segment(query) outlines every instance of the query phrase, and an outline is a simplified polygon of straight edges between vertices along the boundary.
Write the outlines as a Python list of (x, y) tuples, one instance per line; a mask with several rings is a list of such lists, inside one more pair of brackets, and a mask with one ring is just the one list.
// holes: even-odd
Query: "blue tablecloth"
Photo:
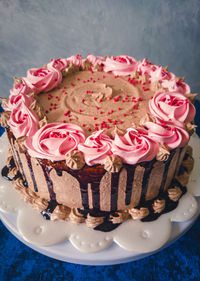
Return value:
[[(40, 254), (29, 248), (18, 240), (0, 223), (0, 280), (16, 281), (45, 280), (45, 281), (50, 280), (52, 281), (65, 280), (69, 281), (74, 280), (104, 280), (109, 281), (113, 280), (117, 281), (136, 280), (182, 280), (200, 280), (200, 219), (199, 217), (193, 226), (185, 235), (172, 245), (158, 253), (146, 258), (137, 261), (124, 264), (109, 266), (85, 266), (67, 263), (50, 258)], [(200, 124), (200, 116), (199, 103), (196, 102), (197, 113), (196, 124)], [(0, 133), (2, 133), (4, 129), (0, 128)]]

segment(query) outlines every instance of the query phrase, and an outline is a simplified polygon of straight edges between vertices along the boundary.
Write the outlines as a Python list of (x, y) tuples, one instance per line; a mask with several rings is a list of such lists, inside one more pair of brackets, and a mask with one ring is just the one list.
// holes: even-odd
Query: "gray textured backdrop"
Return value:
[(170, 70), (179, 76), (185, 76), (187, 81), (191, 86), (193, 92), (200, 92), (200, 0), (194, 0), (141, 0), (98, 0), (67, 0), (38, 0), (34, 1), (22, 0), (0, 0), (0, 96), (7, 96), (13, 82), (12, 77), (25, 75), (27, 69), (31, 67), (38, 67), (52, 58), (65, 57), (79, 53), (86, 57), (89, 52), (98, 55), (116, 55), (124, 53), (139, 59), (146, 57), (157, 64), (168, 65)]

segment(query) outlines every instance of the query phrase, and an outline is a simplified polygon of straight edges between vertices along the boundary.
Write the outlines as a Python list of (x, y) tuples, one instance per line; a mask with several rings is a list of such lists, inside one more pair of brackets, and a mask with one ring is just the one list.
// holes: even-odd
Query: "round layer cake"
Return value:
[(26, 78), (15, 78), (14, 86), (10, 93), (9, 99), (2, 99), (2, 105), (5, 110), (1, 117), (1, 123), (6, 129), (10, 145), (7, 164), (2, 171), (3, 176), (13, 181), (16, 188), (21, 191), (24, 199), (40, 210), (45, 218), (69, 220), (76, 223), (86, 222), (88, 226), (103, 230), (112, 229), (128, 218), (148, 220), (156, 219), (160, 214), (171, 210), (177, 206), (179, 198), (184, 194), (189, 174), (193, 165), (191, 150), (187, 145), (194, 128), (192, 123), (195, 113), (195, 109), (192, 103), (195, 96), (191, 94), (189, 86), (185, 83), (183, 78), (178, 78), (161, 66), (156, 66), (145, 59), (138, 61), (131, 57), (125, 55), (116, 57), (97, 57), (89, 54), (85, 59), (79, 55), (68, 58), (53, 60), (41, 68), (28, 70)]

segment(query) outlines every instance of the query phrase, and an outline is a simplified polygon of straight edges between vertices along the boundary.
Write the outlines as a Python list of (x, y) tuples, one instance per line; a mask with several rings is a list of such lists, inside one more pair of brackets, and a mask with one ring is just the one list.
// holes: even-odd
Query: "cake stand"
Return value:
[[(0, 178), (0, 218), (9, 231), (23, 243), (35, 250), (50, 257), (60, 260), (73, 263), (89, 265), (106, 265), (123, 263), (140, 259), (157, 252), (170, 245), (183, 235), (193, 224), (197, 218), (200, 212), (200, 199), (193, 196), (200, 196), (199, 176), (198, 169), (200, 162), (199, 154), (200, 148), (199, 138), (195, 135), (190, 142), (194, 150), (195, 162), (195, 167), (191, 174), (188, 186), (188, 192), (181, 198), (177, 208), (171, 212), (163, 215), (155, 221), (151, 222), (131, 221), (133, 220), (126, 221), (113, 231), (105, 233), (88, 228), (85, 224), (76, 225), (69, 222), (51, 221), (45, 221), (38, 211), (32, 209), (31, 206), (24, 202), (17, 191), (12, 187), (12, 183)], [(7, 139), (5, 134), (1, 137), (0, 160), (0, 169), (5, 165), (7, 153)]]

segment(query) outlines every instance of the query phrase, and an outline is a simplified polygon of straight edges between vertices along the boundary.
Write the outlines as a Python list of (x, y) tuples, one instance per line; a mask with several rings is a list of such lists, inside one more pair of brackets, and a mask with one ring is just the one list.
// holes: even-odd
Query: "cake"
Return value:
[(4, 111), (1, 115), (1, 124), (5, 129), (9, 140), (8, 157), (6, 165), (2, 170), (2, 176), (12, 181), (15, 188), (20, 191), (24, 199), (38, 209), (45, 219), (71, 221), (75, 223), (85, 223), (96, 230), (109, 231), (128, 219), (147, 221), (155, 220), (161, 215), (176, 208), (179, 200), (185, 192), (189, 176), (193, 166), (192, 149), (187, 145), (194, 128), (193, 121), (195, 114), (193, 103), (195, 95), (190, 93), (190, 87), (184, 82), (184, 78), (178, 78), (165, 67), (155, 65), (146, 59), (139, 61), (126, 55), (116, 56), (99, 57), (89, 54), (86, 59), (79, 55), (63, 59), (52, 60), (41, 68), (34, 68), (27, 71), (27, 77), (14, 78), (14, 85), (8, 98), (1, 98), (2, 106)]

